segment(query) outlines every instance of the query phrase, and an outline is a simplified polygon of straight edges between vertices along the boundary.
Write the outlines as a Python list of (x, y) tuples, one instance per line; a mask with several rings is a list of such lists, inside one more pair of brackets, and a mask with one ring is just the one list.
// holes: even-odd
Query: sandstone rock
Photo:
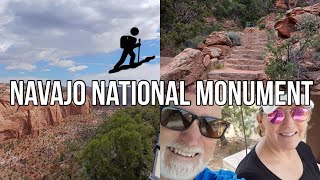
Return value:
[(214, 64), (217, 63), (218, 63), (218, 58), (213, 58), (209, 61)]
[(284, 38), (289, 38), (291, 34), (294, 30), (295, 26), (295, 22), (291, 20), (293, 19), (291, 18), (285, 18), (277, 22), (276, 23), (274, 27), (275, 27), (275, 28), (278, 32), (278, 36)]
[(210, 56), (208, 54), (204, 56), (206, 57), (203, 58), (203, 63), (206, 68), (210, 63)]
[(196, 48), (200, 50), (202, 50), (206, 47), (204, 43), (202, 42), (198, 44)]
[(318, 16), (320, 16), (320, 3), (314, 4), (316, 5), (305, 7), (303, 8), (299, 7), (292, 9), (288, 10), (286, 13), (286, 17), (283, 18), (277, 22), (276, 23), (274, 27), (278, 32), (278, 36), (284, 38), (289, 38), (293, 31), (294, 32), (295, 31), (295, 27), (300, 16), (305, 13), (309, 13)]
[(304, 8), (299, 7), (292, 9), (291, 9), (286, 12), (286, 16), (288, 17), (292, 17), (303, 14), (304, 13), (308, 13), (318, 16), (320, 15), (319, 12), (320, 14), (320, 3), (317, 3), (312, 6), (302, 7)]
[(313, 14), (317, 16), (320, 16), (320, 3), (316, 3), (318, 4), (313, 4), (315, 5), (311, 6), (304, 7), (304, 10), (309, 13)]
[(219, 48), (221, 51), (220, 56), (227, 56), (227, 55), (231, 49), (231, 47), (224, 45), (212, 45), (214, 46), (209, 46), (212, 47)]
[(160, 59), (160, 68), (164, 67), (165, 66), (171, 62), (173, 58), (174, 57), (165, 57), (161, 56)]
[(206, 71), (204, 71), (200, 77), (201, 78), (196, 79), (199, 80), (204, 80), (208, 79), (208, 76)]
[[(287, 9), (288, 8), (285, 2), (285, 0), (276, 0), (276, 7), (280, 9)], [(294, 2), (291, 0), (289, 2), (290, 8), (294, 6)]]
[(318, 71), (320, 70), (319, 66), (316, 65), (313, 61), (309, 61), (305, 60), (305, 61), (300, 62), (300, 64), (303, 68), (304, 69), (309, 72)]
[(300, 15), (306, 12), (304, 9), (305, 8), (298, 7), (297, 8), (291, 9), (286, 12), (286, 16), (289, 17), (293, 17), (299, 15)]
[(167, 81), (172, 80), (184, 80), (186, 86), (194, 82), (199, 78), (200, 78), (203, 73), (205, 69), (205, 67), (203, 63), (203, 55), (201, 51), (189, 48), (187, 48), (175, 57), (174, 58), (169, 64), (162, 68), (161, 69), (160, 75), (160, 79)]
[(276, 22), (275, 23), (276, 17), (276, 13), (271, 13), (267, 15), (262, 22), (263, 23), (265, 24), (265, 28), (268, 30), (272, 30), (273, 29)]
[(218, 58), (214, 58), (210, 59), (210, 62), (208, 66), (206, 67), (210, 67), (206, 69), (214, 69), (215, 65), (218, 64), (218, 60), (219, 62)]
[(221, 54), (222, 50), (220, 48), (214, 47), (207, 47), (203, 48), (202, 52), (205, 54), (209, 55), (211, 59), (212, 58), (219, 57)]
[(204, 44), (208, 46), (215, 45), (226, 45), (232, 47), (233, 45), (231, 41), (227, 35), (223, 32), (214, 32), (208, 36), (205, 41)]
[(196, 93), (196, 82), (195, 82), (191, 84), (186, 87), (186, 92), (191, 93)]
[[(286, 9), (284, 10), (288, 9), (287, 4), (286, 6), (285, 0), (276, 0), (275, 5), (276, 3), (276, 8), (281, 9)], [(300, 6), (305, 3), (311, 5), (315, 3), (317, 1), (311, 0), (302, 0), (304, 1), (300, 1), (296, 2), (299, 4), (296, 5), (297, 7)], [(294, 8), (295, 4), (295, 1), (291, 0), (289, 0), (289, 8)]]

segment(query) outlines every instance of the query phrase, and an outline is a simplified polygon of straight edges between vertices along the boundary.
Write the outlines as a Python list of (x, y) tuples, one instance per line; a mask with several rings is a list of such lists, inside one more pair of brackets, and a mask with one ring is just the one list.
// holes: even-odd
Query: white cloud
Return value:
[(88, 68), (89, 67), (85, 65), (82, 65), (78, 66), (73, 66), (69, 68), (68, 67), (68, 71), (74, 72), (83, 70)]
[(56, 60), (51, 60), (53, 61), (48, 64), (52, 66), (65, 67), (70, 67), (75, 66), (75, 62), (71, 60), (60, 60), (54, 59)]
[(144, 40), (156, 39), (160, 38), (159, 30), (160, 20), (160, 0), (133, 0), (129, 1), (125, 0), (112, 1), (90, 0), (80, 0), (76, 1), (72, 0), (34, 0), (30, 1), (12, 0), (0, 0), (0, 42), (6, 42), (0, 48), (0, 63), (10, 65), (23, 61), (30, 64), (33, 64), (38, 61), (48, 61), (51, 66), (57, 66), (66, 68), (76, 66), (74, 60), (64, 60), (77, 56), (95, 53), (105, 53), (113, 51), (119, 48), (119, 38), (123, 35), (129, 35), (131, 27), (135, 26), (140, 29), (140, 33), (137, 38)]
[(46, 69), (42, 69), (41, 71), (46, 72), (52, 71), (50, 70), (52, 69), (44, 68)]
[(31, 71), (36, 69), (36, 66), (31, 64), (24, 63), (21, 63), (17, 64), (11, 64), (5, 67), (6, 70), (24, 70)]
[(1, 44), (0, 45), (0, 52), (3, 53), (11, 46), (11, 44), (4, 42)]

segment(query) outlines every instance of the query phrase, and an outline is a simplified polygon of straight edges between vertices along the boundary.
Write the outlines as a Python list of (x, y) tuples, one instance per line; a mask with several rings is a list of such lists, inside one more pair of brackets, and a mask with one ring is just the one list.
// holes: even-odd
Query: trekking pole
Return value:
[[(140, 46), (138, 48), (138, 62), (139, 64), (140, 53), (140, 49), (141, 43)], [(139, 37), (139, 42), (140, 44), (141, 40)]]

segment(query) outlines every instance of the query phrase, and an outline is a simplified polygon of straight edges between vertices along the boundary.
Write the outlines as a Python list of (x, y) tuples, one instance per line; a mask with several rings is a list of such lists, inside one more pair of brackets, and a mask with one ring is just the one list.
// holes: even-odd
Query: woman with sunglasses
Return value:
[(233, 172), (224, 170), (214, 171), (210, 170), (207, 165), (213, 153), (216, 144), (219, 138), (223, 136), (229, 125), (230, 124), (221, 119), (221, 108), (218, 106), (195, 106), (196, 98), (195, 94), (186, 94), (186, 98), (191, 101), (191, 106), (165, 106), (161, 107), (160, 130), (160, 170), (161, 180), (174, 179), (185, 180), (189, 180), (193, 179), (198, 180), (236, 180), (238, 176)]
[[(240, 178), (242, 177), (248, 180), (272, 180), (285, 179), (320, 180), (320, 172), (310, 147), (305, 143), (302, 140), (305, 136), (309, 121), (311, 117), (311, 112), (314, 105), (311, 100), (310, 106), (262, 106), (257, 116), (257, 120), (259, 124), (259, 133), (262, 138), (246, 157), (241, 162), (237, 168), (236, 172)], [(282, 96), (283, 99), (286, 99), (286, 96)]]

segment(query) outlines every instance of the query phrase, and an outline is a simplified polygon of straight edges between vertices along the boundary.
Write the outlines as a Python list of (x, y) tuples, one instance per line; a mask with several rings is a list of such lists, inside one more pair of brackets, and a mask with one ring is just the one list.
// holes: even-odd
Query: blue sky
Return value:
[[(69, 1), (61, 0), (36, 0), (30, 1), (8, 0), (2, 0), (0, 3), (0, 82), (8, 82), (9, 80), (22, 79), (26, 80), (30, 79), (59, 80), (74, 80), (81, 79), (89, 83), (94, 79), (108, 80), (115, 79), (126, 79), (135, 80), (145, 79), (150, 80), (159, 78), (160, 69), (159, 65), (160, 45), (160, 0), (136, 0), (128, 1), (120, 0), (116, 1), (88, 0)], [(141, 38), (142, 42), (140, 53), (140, 59), (149, 56), (155, 55), (156, 59), (137, 68), (109, 75), (108, 72), (120, 58), (122, 51), (120, 48), (120, 37), (123, 35), (130, 35), (130, 29), (135, 26), (139, 28), (140, 32), (136, 37)], [(129, 62), (129, 57), (127, 57), (126, 64)]]

